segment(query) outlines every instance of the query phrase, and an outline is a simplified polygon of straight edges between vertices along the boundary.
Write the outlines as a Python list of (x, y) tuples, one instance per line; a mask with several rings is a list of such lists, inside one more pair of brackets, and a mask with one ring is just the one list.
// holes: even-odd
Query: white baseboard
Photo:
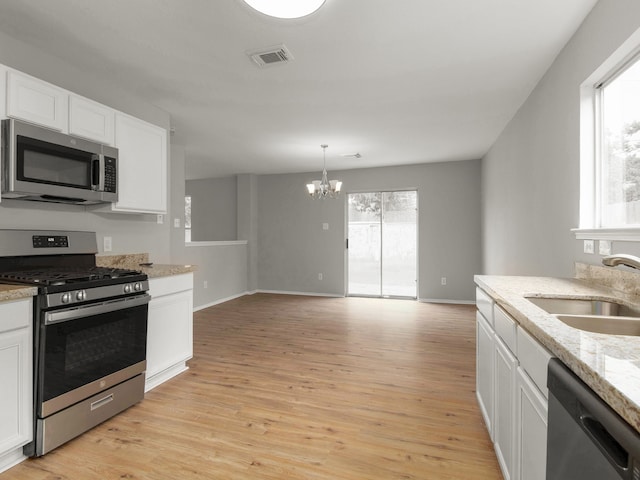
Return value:
[(157, 373), (152, 376), (145, 379), (145, 393), (170, 379), (185, 371), (189, 368), (186, 364), (186, 362), (181, 362)]
[(216, 300), (213, 302), (198, 306), (193, 309), (194, 312), (213, 306), (241, 297), (252, 293), (248, 292), (243, 292), (238, 294), (224, 298)]
[(475, 300), (462, 300), (440, 299), (418, 298), (418, 301), (422, 303), (435, 303), (450, 304), (471, 305), (475, 305)]
[(10, 451), (0, 456), (0, 473), (8, 470), (18, 464), (27, 459), (28, 457), (24, 455), (22, 447), (18, 448)]
[(326, 297), (337, 298), (344, 298), (344, 295), (332, 294), (322, 293), (304, 292), (290, 291), (264, 290), (259, 289), (253, 293), (261, 293), (276, 294), (287, 295), (310, 296)]

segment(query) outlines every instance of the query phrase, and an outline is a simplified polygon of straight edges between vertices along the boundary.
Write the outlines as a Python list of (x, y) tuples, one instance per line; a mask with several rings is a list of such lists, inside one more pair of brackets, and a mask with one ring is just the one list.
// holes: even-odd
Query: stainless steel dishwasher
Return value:
[(547, 385), (549, 389), (547, 455), (547, 480), (640, 480), (640, 434), (615, 412), (596, 394), (558, 359), (554, 358), (549, 361)]

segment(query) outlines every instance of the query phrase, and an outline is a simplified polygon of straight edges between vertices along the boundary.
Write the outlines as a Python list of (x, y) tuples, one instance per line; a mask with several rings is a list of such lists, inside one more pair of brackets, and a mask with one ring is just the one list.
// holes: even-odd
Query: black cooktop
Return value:
[(146, 280), (147, 276), (139, 271), (133, 270), (103, 267), (73, 268), (56, 268), (42, 268), (16, 271), (0, 272), (0, 283), (5, 283), (27, 285), (42, 287), (48, 292), (90, 288), (99, 286), (132, 282)]

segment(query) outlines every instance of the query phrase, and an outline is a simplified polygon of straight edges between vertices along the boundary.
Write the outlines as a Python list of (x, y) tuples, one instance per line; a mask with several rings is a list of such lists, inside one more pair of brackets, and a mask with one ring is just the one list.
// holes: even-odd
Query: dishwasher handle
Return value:
[[(585, 412), (580, 415), (580, 424), (584, 430), (598, 448), (609, 460), (614, 467), (620, 471), (627, 471), (629, 467), (629, 453), (608, 431), (604, 425), (590, 414)], [(584, 405), (581, 409), (584, 411)]]

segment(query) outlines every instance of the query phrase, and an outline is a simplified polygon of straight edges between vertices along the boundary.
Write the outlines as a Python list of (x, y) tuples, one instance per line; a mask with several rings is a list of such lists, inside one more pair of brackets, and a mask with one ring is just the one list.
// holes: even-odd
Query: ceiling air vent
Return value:
[(263, 67), (289, 62), (295, 58), (292, 55), (284, 45), (278, 45), (276, 46), (270, 47), (263, 49), (250, 51), (246, 53), (258, 66)]

